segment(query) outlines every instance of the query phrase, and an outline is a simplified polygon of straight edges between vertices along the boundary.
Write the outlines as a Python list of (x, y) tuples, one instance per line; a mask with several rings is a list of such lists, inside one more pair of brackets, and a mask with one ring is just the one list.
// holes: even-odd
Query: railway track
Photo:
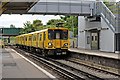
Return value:
[[(104, 79), (98, 76), (96, 76), (90, 73), (85, 72), (82, 70), (76, 68), (70, 65), (65, 63), (66, 60), (62, 60), (65, 62), (61, 62), (61, 60), (57, 60), (45, 57), (39, 56), (41, 55), (29, 54), (29, 57), (42, 64), (46, 67), (50, 69), (59, 75), (60, 76), (65, 78), (63, 79), (74, 80), (104, 80)], [(26, 53), (23, 51), (15, 48), (13, 49), (17, 50), (17, 52), (21, 53)], [(27, 56), (25, 54), (23, 55)]]
[[(100, 72), (107, 74), (111, 74), (119, 77), (120, 78), (119, 70), (114, 68), (112, 69), (113, 71), (108, 70), (107, 68), (112, 68), (110, 67), (105, 68), (107, 67), (105, 66), (100, 65), (89, 63), (91, 62), (87, 63), (89, 62), (85, 62), (79, 59), (74, 58), (71, 58), (67, 59), (67, 61), (80, 65), (87, 67), (90, 69)], [(118, 73), (117, 74), (117, 72), (118, 72)]]
[(56, 60), (58, 61), (65, 64), (75, 68), (77, 69), (85, 72), (93, 75), (106, 80), (113, 79), (114, 80), (118, 79), (116, 80), (120, 80), (120, 77), (118, 75), (112, 74), (108, 72), (103, 71), (99, 69), (96, 69), (92, 67), (93, 68), (86, 66), (85, 66), (81, 64), (71, 61), (67, 60)]

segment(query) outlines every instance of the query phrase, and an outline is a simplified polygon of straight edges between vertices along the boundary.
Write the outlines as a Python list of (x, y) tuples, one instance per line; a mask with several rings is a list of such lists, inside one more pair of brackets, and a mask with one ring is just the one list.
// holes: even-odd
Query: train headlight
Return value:
[(68, 45), (68, 43), (65, 43), (64, 46), (67, 47)]
[(52, 45), (51, 41), (50, 43), (48, 43), (49, 46), (53, 46)]

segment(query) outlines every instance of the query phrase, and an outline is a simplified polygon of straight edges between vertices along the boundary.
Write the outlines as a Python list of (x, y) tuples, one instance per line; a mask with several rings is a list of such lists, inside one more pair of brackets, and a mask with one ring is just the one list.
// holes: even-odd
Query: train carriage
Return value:
[(69, 33), (68, 29), (64, 28), (60, 28), (56, 27), (57, 28), (50, 28), (34, 32), (26, 34), (21, 35), (16, 37), (16, 40), (19, 40), (17, 41), (16, 42), (17, 47), (18, 46), (25, 46), (22, 48), (25, 48), (29, 50), (38, 51), (41, 53), (43, 54), (41, 55), (61, 55), (66, 54), (68, 49), (70, 46)]

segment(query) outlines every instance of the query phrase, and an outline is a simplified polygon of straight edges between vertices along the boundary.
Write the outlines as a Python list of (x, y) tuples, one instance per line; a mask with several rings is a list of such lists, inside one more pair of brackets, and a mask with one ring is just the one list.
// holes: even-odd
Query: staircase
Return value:
[(120, 27), (118, 26), (119, 24), (118, 25), (119, 21), (118, 17), (117, 17), (112, 13), (114, 12), (110, 12), (112, 11), (102, 2), (97, 2), (96, 4), (96, 8), (97, 12), (96, 10), (97, 14), (97, 15), (101, 15), (101, 16), (105, 21), (110, 28), (114, 33), (120, 33)]

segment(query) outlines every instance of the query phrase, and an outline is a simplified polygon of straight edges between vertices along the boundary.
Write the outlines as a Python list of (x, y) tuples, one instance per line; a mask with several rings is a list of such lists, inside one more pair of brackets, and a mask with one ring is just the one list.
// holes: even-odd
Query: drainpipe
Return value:
[[(116, 46), (115, 50), (116, 48), (115, 53), (120, 53), (120, 13), (118, 10), (118, 14), (116, 24), (116, 28), (115, 41), (116, 42), (115, 45), (116, 45), (115, 48)], [(119, 11), (120, 8), (120, 6), (116, 7), (118, 8)], [(120, 1), (119, 0), (118, 5), (120, 5)]]

